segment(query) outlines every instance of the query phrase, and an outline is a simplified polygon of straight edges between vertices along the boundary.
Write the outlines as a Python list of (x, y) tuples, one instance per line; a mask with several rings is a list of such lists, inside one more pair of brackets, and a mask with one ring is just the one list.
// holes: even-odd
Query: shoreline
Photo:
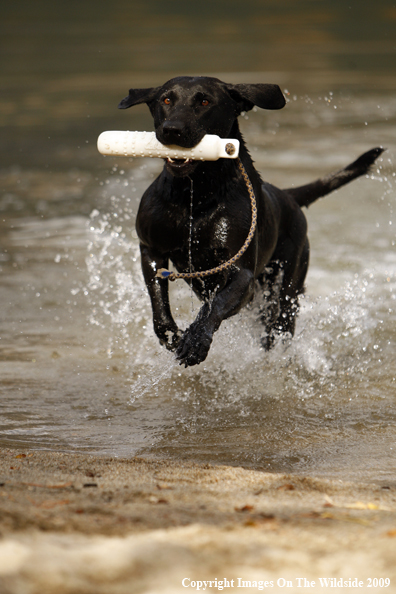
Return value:
[[(396, 486), (371, 483), (366, 484), (280, 473), (275, 474), (242, 468), (173, 460), (142, 458), (123, 459), (79, 454), (0, 448), (0, 591), (5, 593), (52, 594), (120, 594), (136, 592), (188, 592), (196, 581), (214, 581), (205, 591), (219, 591), (219, 579), (233, 580), (236, 588), (238, 579), (253, 583), (273, 583), (262, 589), (280, 590), (278, 579), (289, 580), (298, 591), (305, 591), (301, 577), (310, 582), (309, 591), (324, 591), (318, 577), (356, 579), (371, 591), (367, 579), (390, 579), (386, 592), (396, 591)], [(343, 591), (345, 587), (334, 582), (330, 592)], [(258, 591), (256, 586), (246, 592)]]

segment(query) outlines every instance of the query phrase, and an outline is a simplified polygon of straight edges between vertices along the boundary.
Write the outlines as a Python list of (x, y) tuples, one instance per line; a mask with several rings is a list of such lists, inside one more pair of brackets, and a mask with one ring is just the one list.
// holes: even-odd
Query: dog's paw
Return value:
[(172, 351), (172, 352), (176, 350), (178, 346), (183, 335), (183, 332), (177, 328), (175, 329), (169, 329), (164, 331), (159, 334), (157, 333), (160, 343), (163, 347), (164, 345), (167, 350)]
[(200, 364), (202, 362), (206, 359), (212, 342), (212, 336), (204, 329), (193, 328), (191, 325), (183, 334), (176, 351), (176, 359), (179, 360), (180, 364), (186, 367)]

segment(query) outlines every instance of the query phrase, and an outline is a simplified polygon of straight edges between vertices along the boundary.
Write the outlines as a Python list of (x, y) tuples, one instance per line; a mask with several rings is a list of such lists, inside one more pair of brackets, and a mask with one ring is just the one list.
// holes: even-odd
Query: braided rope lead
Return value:
[(175, 272), (162, 268), (157, 271), (156, 277), (173, 281), (177, 279), (190, 279), (206, 277), (223, 271), (231, 267), (245, 252), (249, 246), (253, 238), (256, 229), (257, 221), (257, 210), (255, 197), (253, 187), (245, 169), (240, 159), (238, 157), (237, 163), (243, 177), (249, 193), (251, 204), (251, 226), (247, 237), (243, 245), (237, 253), (229, 260), (214, 268), (207, 270), (194, 272), (182, 273)]

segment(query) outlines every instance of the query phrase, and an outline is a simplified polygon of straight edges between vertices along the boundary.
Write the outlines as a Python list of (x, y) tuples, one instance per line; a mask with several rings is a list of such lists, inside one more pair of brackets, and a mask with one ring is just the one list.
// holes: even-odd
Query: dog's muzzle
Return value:
[(165, 160), (167, 171), (176, 177), (184, 177), (190, 175), (195, 169), (199, 162), (188, 158), (184, 159), (176, 159), (169, 157)]

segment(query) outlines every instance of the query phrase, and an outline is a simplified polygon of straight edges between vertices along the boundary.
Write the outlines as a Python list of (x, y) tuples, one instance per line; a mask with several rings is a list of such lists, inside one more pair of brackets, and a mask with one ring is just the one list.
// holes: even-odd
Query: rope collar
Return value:
[(221, 272), (229, 268), (245, 253), (253, 238), (257, 224), (257, 210), (255, 197), (253, 187), (245, 169), (239, 157), (237, 160), (237, 164), (242, 174), (249, 193), (251, 204), (251, 226), (247, 237), (243, 245), (237, 253), (232, 258), (216, 267), (208, 270), (193, 272), (181, 273), (175, 272), (162, 268), (158, 270), (155, 276), (163, 279), (167, 279), (173, 281), (177, 279), (190, 279), (201, 278)]

